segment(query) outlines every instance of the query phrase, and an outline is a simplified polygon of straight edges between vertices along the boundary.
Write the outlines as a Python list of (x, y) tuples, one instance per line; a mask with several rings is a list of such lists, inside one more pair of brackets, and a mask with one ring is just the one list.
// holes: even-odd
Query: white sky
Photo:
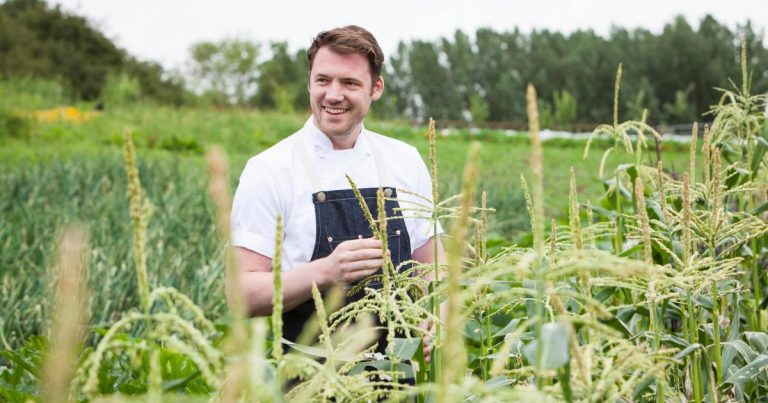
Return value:
[(523, 32), (545, 28), (566, 33), (579, 29), (592, 29), (602, 35), (607, 35), (612, 25), (631, 29), (642, 27), (657, 33), (677, 15), (683, 15), (694, 28), (705, 14), (711, 14), (721, 23), (732, 29), (749, 19), (758, 31), (768, 27), (768, 0), (531, 0), (380, 0), (375, 2), (363, 0), (308, 1), (290, 0), (257, 1), (253, 0), (219, 0), (215, 1), (183, 0), (51, 0), (51, 4), (60, 4), (62, 8), (87, 17), (120, 46), (142, 59), (156, 61), (169, 68), (180, 68), (187, 59), (190, 46), (197, 41), (237, 37), (263, 42), (265, 51), (269, 41), (287, 41), (292, 51), (308, 47), (312, 38), (320, 31), (342, 25), (355, 24), (363, 26), (375, 35), (387, 56), (394, 52), (399, 40), (432, 39), (452, 35), (457, 28), (472, 35), (478, 27), (490, 27), (497, 31), (511, 30), (518, 26)]

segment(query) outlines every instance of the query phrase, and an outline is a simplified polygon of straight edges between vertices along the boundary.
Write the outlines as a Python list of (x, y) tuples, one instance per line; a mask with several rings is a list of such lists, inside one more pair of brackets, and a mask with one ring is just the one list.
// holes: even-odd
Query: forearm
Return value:
[[(282, 273), (283, 311), (289, 311), (311, 298), (312, 283), (317, 284), (318, 288), (323, 289), (327, 287), (326, 271), (324, 266), (325, 262), (321, 259), (306, 264), (293, 270)], [(249, 316), (266, 316), (271, 315), (273, 307), (274, 285), (272, 273), (259, 271), (242, 272), (239, 280)]]
[(445, 263), (446, 259), (445, 252), (439, 239), (440, 238), (433, 237), (418, 249), (414, 250), (412, 258), (417, 261), (423, 264), (430, 264), (429, 268), (425, 268), (420, 274), (427, 281), (431, 282), (436, 280), (435, 275), (437, 274), (437, 279), (444, 279), (445, 273), (439, 265), (437, 273), (434, 268), (435, 260), (439, 264)]
[[(323, 290), (334, 284), (348, 284), (373, 274), (382, 267), (383, 260), (381, 253), (381, 241), (370, 238), (345, 241), (338, 245), (330, 255), (313, 261), (281, 274), (283, 299), (283, 311), (289, 311), (311, 298), (312, 285), (317, 284), (318, 289)], [(271, 258), (248, 249), (239, 246), (236, 251), (240, 275), (236, 278), (228, 277), (226, 291), (231, 303), (233, 295), (241, 295), (247, 313), (251, 316), (263, 316), (270, 315), (273, 308), (274, 284)]]

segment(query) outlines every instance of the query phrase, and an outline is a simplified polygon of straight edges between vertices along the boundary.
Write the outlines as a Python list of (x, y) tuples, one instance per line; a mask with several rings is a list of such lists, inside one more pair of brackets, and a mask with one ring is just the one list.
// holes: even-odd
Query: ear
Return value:
[(384, 83), (383, 77), (380, 75), (374, 83), (372, 89), (372, 99), (375, 101), (379, 100), (383, 92), (385, 86)]

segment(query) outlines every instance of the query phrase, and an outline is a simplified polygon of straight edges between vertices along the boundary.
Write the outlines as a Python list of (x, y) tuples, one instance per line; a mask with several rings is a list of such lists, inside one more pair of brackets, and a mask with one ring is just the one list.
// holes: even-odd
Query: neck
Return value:
[(326, 135), (332, 143), (334, 150), (339, 150), (352, 149), (355, 145), (356, 141), (362, 131), (359, 130), (353, 133), (356, 134), (346, 134), (333, 136), (331, 135)]
[(329, 134), (319, 129), (317, 122), (313, 116), (313, 122), (316, 128), (328, 138), (332, 144), (334, 150), (340, 150), (351, 149), (355, 146), (356, 142), (360, 135), (362, 131), (362, 124), (358, 124), (358, 125), (348, 132), (344, 133)]

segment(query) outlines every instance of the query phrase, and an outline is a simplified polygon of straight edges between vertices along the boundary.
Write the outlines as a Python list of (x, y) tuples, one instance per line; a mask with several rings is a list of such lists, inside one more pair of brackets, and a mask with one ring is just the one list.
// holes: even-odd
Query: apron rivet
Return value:
[(401, 230), (396, 230), (396, 234), (399, 235), (401, 234)]
[(326, 196), (324, 192), (318, 192), (317, 195), (317, 200), (320, 202), (324, 202), (326, 200)]
[(328, 239), (327, 237), (328, 242), (332, 242), (333, 240), (333, 238), (329, 236)]
[(390, 188), (386, 188), (384, 191), (384, 196), (386, 197), (390, 197), (392, 194), (392, 189)]
[(363, 239), (363, 236), (362, 235), (358, 235), (358, 239)]

